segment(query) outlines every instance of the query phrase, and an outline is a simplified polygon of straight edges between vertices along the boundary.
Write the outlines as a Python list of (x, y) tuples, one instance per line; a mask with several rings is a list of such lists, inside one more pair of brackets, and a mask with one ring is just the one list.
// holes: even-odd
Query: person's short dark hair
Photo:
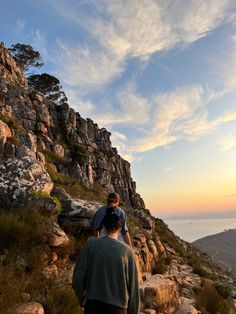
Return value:
[(115, 212), (115, 207), (111, 207), (107, 208), (105, 216), (103, 220), (103, 224), (105, 228), (106, 228), (109, 233), (113, 233), (122, 227), (122, 223), (121, 219)]
[(111, 203), (113, 201), (119, 201), (119, 199), (120, 199), (118, 194), (115, 192), (111, 192), (113, 193), (109, 193), (107, 200), (108, 203)]

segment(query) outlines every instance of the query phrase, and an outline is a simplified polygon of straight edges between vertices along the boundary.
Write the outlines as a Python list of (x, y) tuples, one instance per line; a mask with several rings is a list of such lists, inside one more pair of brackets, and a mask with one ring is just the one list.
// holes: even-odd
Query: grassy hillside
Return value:
[(233, 272), (236, 276), (236, 229), (231, 229), (220, 233), (202, 238), (193, 242), (193, 244), (201, 250), (206, 253), (218, 264), (225, 269)]

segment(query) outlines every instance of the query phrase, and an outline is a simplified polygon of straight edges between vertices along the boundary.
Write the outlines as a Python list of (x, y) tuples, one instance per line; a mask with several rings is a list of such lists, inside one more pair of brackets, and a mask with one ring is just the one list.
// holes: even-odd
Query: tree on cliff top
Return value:
[(44, 74), (33, 74), (31, 75), (27, 78), (29, 86), (38, 91), (44, 94), (46, 98), (50, 100), (59, 102), (63, 102), (67, 101), (65, 94), (61, 89), (60, 81), (55, 77), (46, 73), (42, 73)]
[(8, 49), (12, 55), (16, 63), (16, 64), (20, 66), (24, 72), (28, 71), (31, 66), (38, 67), (38, 68), (44, 65), (44, 64), (41, 59), (40, 53), (37, 51), (33, 50), (33, 48), (29, 45), (17, 43), (18, 44), (13, 45), (9, 48)]

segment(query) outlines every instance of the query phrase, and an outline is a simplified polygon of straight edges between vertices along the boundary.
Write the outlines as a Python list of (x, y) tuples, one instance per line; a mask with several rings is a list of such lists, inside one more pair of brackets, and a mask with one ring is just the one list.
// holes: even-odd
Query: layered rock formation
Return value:
[[(108, 192), (115, 191), (119, 193), (123, 202), (128, 206), (145, 208), (144, 203), (139, 194), (136, 193), (136, 185), (131, 176), (129, 163), (120, 157), (116, 149), (111, 145), (110, 134), (105, 128), (99, 128), (97, 124), (90, 119), (85, 120), (66, 103), (58, 104), (45, 99), (43, 95), (32, 90), (28, 89), (26, 80), (21, 70), (18, 68), (6, 49), (1, 44), (0, 49), (0, 114), (5, 115), (9, 129), (4, 123), (0, 136), (0, 152), (2, 156), (14, 158), (19, 154), (16, 143), (8, 143), (7, 139), (12, 137), (17, 138), (20, 142), (20, 146), (24, 146), (38, 153), (40, 148), (42, 150), (52, 151), (66, 161), (58, 166), (56, 170), (67, 175), (72, 175), (85, 186), (90, 187), (96, 184), (100, 186), (104, 191)], [(86, 162), (79, 160), (72, 160), (71, 153), (76, 146), (79, 150), (80, 144), (87, 153)], [(32, 147), (32, 136), (36, 144), (36, 149)], [(25, 136), (19, 135), (19, 127), (21, 131)], [(41, 156), (37, 156), (38, 162)]]
[[(220, 279), (221, 272), (210, 263), (209, 259), (204, 259), (199, 252), (195, 252), (192, 246), (175, 236), (162, 221), (151, 216), (142, 199), (136, 191), (136, 186), (131, 177), (130, 164), (119, 156), (116, 148), (111, 146), (110, 134), (105, 128), (100, 129), (91, 119), (85, 120), (65, 103), (59, 104), (49, 101), (41, 94), (29, 89), (25, 77), (1, 43), (0, 51), (0, 209), (22, 208), (38, 212), (49, 219), (50, 223), (42, 227), (48, 228), (49, 236), (45, 238), (44, 248), (40, 257), (44, 268), (36, 271), (42, 278), (53, 279), (55, 288), (71, 287), (71, 278), (75, 261), (69, 258), (68, 248), (62, 253), (59, 248), (65, 248), (70, 245), (70, 237), (81, 231), (88, 232), (91, 219), (100, 203), (74, 198), (60, 187), (53, 188), (55, 178), (50, 174), (49, 168), (56, 178), (60, 175), (74, 178), (74, 183), (79, 182), (85, 187), (99, 186), (104, 192), (116, 191), (120, 194), (126, 212), (139, 274), (141, 305), (140, 313), (153, 314), (159, 313), (168, 314), (201, 314), (200, 307), (197, 301), (197, 294), (202, 288), (202, 278), (207, 278), (213, 286), (215, 278)], [(14, 308), (15, 313), (44, 313), (44, 308), (48, 307), (44, 295), (40, 293), (36, 298), (27, 291), (22, 294), (23, 303)], [(29, 271), (26, 266), (27, 255), (18, 253), (17, 263), (22, 273)], [(7, 252), (0, 250), (0, 259), (6, 261)], [(57, 224), (57, 212), (59, 208), (61, 212)], [(59, 200), (62, 208), (58, 207)], [(202, 313), (206, 313), (205, 308)]]

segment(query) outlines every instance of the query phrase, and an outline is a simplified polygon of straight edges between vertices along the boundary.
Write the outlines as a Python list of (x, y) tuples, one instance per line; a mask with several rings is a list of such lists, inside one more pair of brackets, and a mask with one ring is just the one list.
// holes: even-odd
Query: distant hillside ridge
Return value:
[(223, 268), (229, 271), (232, 271), (236, 276), (236, 229), (230, 229), (217, 234), (211, 235), (197, 240), (191, 243), (202, 251), (206, 253), (211, 257), (213, 261), (220, 265)]

